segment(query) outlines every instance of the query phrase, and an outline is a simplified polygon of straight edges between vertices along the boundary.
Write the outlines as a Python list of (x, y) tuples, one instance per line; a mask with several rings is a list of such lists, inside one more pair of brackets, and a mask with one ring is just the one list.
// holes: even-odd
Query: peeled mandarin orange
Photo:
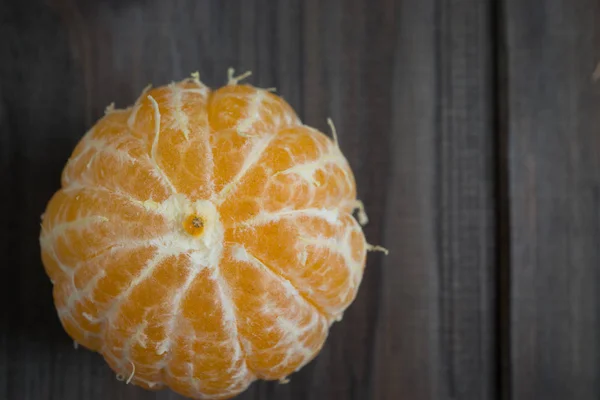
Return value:
[(368, 245), (353, 214), (358, 204), (353, 174), (336, 141), (301, 123), (291, 106), (270, 91), (238, 83), (236, 78), (214, 92), (194, 77), (144, 92), (132, 107), (121, 111), (111, 108), (79, 142), (64, 169), (61, 188), (50, 200), (43, 218), (40, 240), (44, 267), (52, 282), (55, 306), (64, 329), (78, 343), (101, 354), (120, 378), (151, 390), (167, 386), (185, 396), (204, 399), (228, 399), (245, 390), (255, 380), (282, 380), (312, 360), (322, 348), (331, 325), (355, 299), (363, 273)]

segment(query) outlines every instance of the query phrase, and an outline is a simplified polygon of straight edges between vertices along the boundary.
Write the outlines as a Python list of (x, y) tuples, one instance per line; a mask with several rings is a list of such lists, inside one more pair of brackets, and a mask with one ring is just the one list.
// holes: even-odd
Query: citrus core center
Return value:
[(196, 237), (200, 236), (204, 231), (205, 222), (203, 218), (196, 214), (190, 214), (184, 219), (183, 226), (184, 230), (190, 235)]

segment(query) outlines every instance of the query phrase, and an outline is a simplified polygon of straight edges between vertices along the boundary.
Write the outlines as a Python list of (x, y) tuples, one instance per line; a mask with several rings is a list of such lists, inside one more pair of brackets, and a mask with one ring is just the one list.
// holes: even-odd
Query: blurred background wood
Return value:
[[(495, 298), (495, 258), (493, 122), (491, 89), (491, 1), (406, 1), (397, 3), (397, 39), (393, 64), (391, 127), (382, 129), (391, 132), (389, 141), (392, 157), (388, 172), (378, 167), (379, 172), (390, 176), (383, 186), (387, 192), (384, 233), (384, 243), (392, 243), (393, 252), (384, 259), (380, 282), (380, 303), (374, 305), (378, 310), (372, 399), (493, 399), (496, 391), (495, 372), (496, 359)], [(373, 133), (366, 130), (362, 134), (372, 137)]]
[(600, 3), (596, 0), (507, 0), (505, 11), (508, 80), (506, 87), (510, 205), (510, 283), (510, 311), (512, 400), (548, 399), (600, 399), (600, 230), (600, 85), (591, 78), (600, 58)]
[(118, 382), (99, 355), (75, 348), (61, 327), (52, 304), (52, 288), (39, 259), (39, 217), (51, 195), (58, 189), (60, 172), (76, 143), (113, 100), (119, 108), (130, 104), (147, 84), (161, 85), (199, 71), (203, 81), (214, 87), (225, 83), (227, 67), (254, 72), (249, 82), (262, 87), (276, 87), (306, 123), (328, 133), (326, 117), (335, 120), (342, 149), (356, 173), (358, 190), (372, 221), (365, 229), (369, 241), (392, 249), (389, 256), (371, 253), (359, 296), (339, 324), (335, 324), (322, 354), (285, 384), (259, 383), (252, 386), (240, 399), (572, 400), (600, 399), (599, 309), (600, 233), (600, 86), (590, 79), (600, 56), (600, 3), (596, 0), (501, 0), (247, 0), (243, 1), (73, 0), (0, 1), (0, 187), (6, 189), (0, 200), (0, 262), (2, 273), (0, 294), (5, 305), (0, 312), (0, 400), (182, 399), (170, 391), (152, 393)]

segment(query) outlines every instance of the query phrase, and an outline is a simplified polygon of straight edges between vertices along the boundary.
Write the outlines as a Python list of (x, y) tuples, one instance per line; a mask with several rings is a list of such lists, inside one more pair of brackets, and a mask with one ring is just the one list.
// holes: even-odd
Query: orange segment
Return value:
[(193, 80), (148, 91), (139, 99), (128, 120), (128, 125), (134, 135), (139, 137), (144, 141), (148, 155), (158, 174), (167, 184), (173, 192), (183, 192), (193, 199), (206, 199), (212, 194), (213, 188), (212, 180), (213, 170), (212, 154), (209, 141), (210, 129), (208, 122), (207, 104), (210, 91), (206, 86)]
[(113, 364), (116, 370), (126, 375), (131, 364), (135, 365), (136, 372), (135, 379), (150, 382), (159, 381), (162, 377), (162, 369), (166, 366), (169, 349), (170, 336), (174, 330), (180, 305), (176, 294), (194, 272), (192, 265), (187, 255), (170, 256), (157, 252), (139, 272), (126, 290), (113, 300), (111, 306), (105, 313), (108, 319), (104, 335), (104, 354), (108, 362)]
[[(229, 190), (220, 194), (216, 201), (221, 204), (220, 212), (228, 218), (223, 220), (227, 224), (253, 217), (261, 210), (269, 212), (290, 208), (295, 209), (318, 207), (335, 209), (339, 207), (342, 211), (350, 212), (354, 206), (355, 196), (355, 189), (354, 177), (342, 154), (335, 144), (323, 134), (304, 126), (299, 126), (283, 130), (266, 143), (258, 140), (255, 148), (246, 159), (247, 165), (245, 174), (238, 176), (229, 185)], [(253, 202), (253, 209), (248, 212), (241, 212), (240, 206)]]
[(238, 322), (239, 331), (244, 340), (248, 358), (248, 365), (261, 379), (276, 379), (287, 376), (311, 360), (321, 348), (326, 337), (329, 325), (326, 317), (312, 304), (288, 281), (247, 252), (243, 245), (232, 245), (228, 249), (221, 265), (224, 277), (229, 281), (233, 301), (237, 304)]
[[(62, 279), (54, 286), (55, 304), (63, 322), (68, 321), (81, 327), (88, 333), (92, 333), (95, 337), (100, 335), (102, 327), (101, 323), (106, 313), (112, 305), (114, 300), (128, 288), (132, 279), (140, 273), (145, 265), (153, 255), (156, 249), (148, 248), (131, 249), (121, 248), (114, 251), (108, 251), (93, 259), (76, 266), (73, 279)], [(87, 335), (78, 334), (73, 337), (75, 341), (93, 350), (101, 350), (95, 343), (89, 342)]]
[(274, 133), (280, 128), (298, 124), (299, 120), (293, 109), (281, 98), (268, 91), (247, 85), (228, 85), (215, 91), (212, 97), (208, 110), (211, 127), (215, 131), (235, 130), (241, 136), (254, 137), (263, 136), (266, 132)]
[(172, 335), (173, 343), (173, 353), (168, 365), (166, 380), (170, 386), (184, 393), (196, 393), (201, 387), (204, 394), (211, 396), (221, 393), (234, 394), (244, 389), (255, 378), (247, 366), (241, 337), (237, 324), (239, 316), (230, 296), (232, 290), (217, 268), (204, 268), (197, 273), (194, 280), (186, 291), (182, 300), (176, 335)]
[(209, 108), (209, 118), (213, 132), (211, 136), (212, 152), (214, 156), (215, 170), (220, 171), (215, 177), (216, 193), (220, 193), (226, 188), (228, 184), (237, 180), (246, 173), (249, 168), (254, 166), (262, 153), (280, 130), (300, 124), (294, 110), (282, 99), (267, 91), (244, 85), (230, 85), (216, 91), (212, 96)]
[[(140, 242), (147, 241), (165, 233), (164, 217), (158, 213), (148, 212), (141, 204), (133, 203), (119, 195), (112, 192), (89, 190), (82, 187), (78, 189), (60, 191), (50, 200), (42, 226), (44, 234), (41, 240), (42, 250), (49, 253), (46, 257), (54, 257), (54, 263), (48, 264), (49, 268), (60, 266), (64, 269), (70, 269), (74, 265), (116, 245), (135, 241)], [(51, 275), (57, 272), (49, 270)]]
[(265, 211), (272, 211), (279, 210), (293, 204), (298, 208), (309, 208), (318, 205), (324, 208), (339, 208), (343, 211), (350, 212), (356, 195), (354, 177), (346, 160), (337, 146), (325, 135), (311, 128), (301, 126), (281, 131), (278, 137), (264, 157), (263, 168), (270, 168), (272, 174), (264, 189)]
[(127, 127), (127, 120), (128, 112), (118, 111), (109, 114), (100, 120), (96, 126), (88, 133), (78, 145), (63, 172), (62, 182), (64, 187), (75, 186), (85, 186), (95, 189), (107, 189), (115, 193), (138, 200), (153, 199), (157, 201), (165, 200), (171, 193), (169, 183), (157, 169), (148, 155), (142, 142), (131, 136), (121, 134)]
[(236, 175), (240, 173), (244, 167), (244, 165), (248, 165), (248, 157), (252, 150), (259, 148), (259, 144), (268, 142), (267, 137), (274, 134), (268, 131), (258, 133), (257, 136), (252, 137), (240, 135), (235, 129), (226, 129), (226, 130), (215, 132), (211, 135), (211, 143), (215, 169), (220, 172), (214, 176), (215, 193), (221, 192), (226, 185), (235, 179)]
[(354, 298), (361, 280), (365, 251), (364, 245), (359, 249), (361, 258), (357, 261), (352, 246), (352, 232), (360, 232), (360, 228), (352, 216), (328, 214), (318, 210), (306, 210), (284, 215), (267, 215), (240, 225), (228, 232), (227, 241), (242, 244), (251, 255), (274, 272), (292, 283), (299, 291), (304, 296), (330, 317), (338, 317)]

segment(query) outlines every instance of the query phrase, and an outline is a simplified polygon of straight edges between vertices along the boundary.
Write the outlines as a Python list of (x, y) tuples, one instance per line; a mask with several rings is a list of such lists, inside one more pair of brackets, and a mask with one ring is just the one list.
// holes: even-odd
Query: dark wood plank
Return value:
[(592, 74), (600, 58), (600, 3), (595, 0), (505, 0), (505, 11), (507, 42), (510, 191), (511, 203), (511, 334), (512, 400), (542, 399), (553, 400), (573, 399), (588, 400), (600, 398), (600, 230), (600, 87), (592, 82)]
[(395, 238), (394, 252), (386, 259), (382, 272), (382, 302), (378, 324), (374, 399), (493, 399), (496, 393), (495, 368), (494, 281), (495, 275), (492, 128), (490, 24), (490, 2), (480, 1), (400, 2), (395, 61), (391, 149), (393, 161), (386, 204), (386, 236)]
[[(10, 188), (10, 169), (11, 165), (10, 160), (10, 138), (11, 138), (8, 120), (8, 111), (5, 105), (3, 88), (0, 79), (0, 187), (6, 188)], [(4, 263), (10, 259), (7, 257), (9, 246), (9, 212), (0, 212), (0, 260), (4, 261), (0, 264), (0, 272), (5, 276), (0, 282), (0, 301), (4, 304), (8, 304), (9, 297), (7, 269), (10, 268)], [(7, 324), (9, 313), (8, 307), (2, 307), (0, 310), (0, 398), (8, 398), (8, 381), (6, 378), (8, 375), (8, 328)], [(0, 196), (0, 209), (5, 210), (9, 209), (10, 202), (5, 192), (5, 196)], [(2, 6), (0, 6), (0, 13), (2, 10)]]
[(20, 291), (0, 323), (7, 334), (3, 349), (9, 370), (0, 380), (8, 399), (181, 399), (167, 390), (153, 394), (117, 381), (99, 356), (73, 347), (54, 314), (50, 284), (40, 264), (38, 247), (39, 215), (59, 183), (60, 170), (76, 142), (113, 100), (119, 108), (131, 103), (147, 83), (163, 84), (198, 70), (203, 80), (212, 86), (224, 84), (227, 66), (255, 72), (250, 81), (262, 87), (275, 87), (297, 109), (306, 123), (327, 132), (326, 117), (334, 118), (342, 147), (356, 173), (358, 188), (371, 220), (365, 229), (369, 242), (390, 247), (391, 255), (371, 254), (359, 296), (339, 324), (335, 324), (323, 352), (285, 385), (262, 383), (253, 385), (241, 399), (385, 399), (441, 400), (457, 398), (479, 400), (494, 399), (494, 231), (490, 25), (490, 0), (429, 0), (417, 2), (406, 0), (175, 1), (94, 1), (53, 0), (50, 6), (41, 2), (1, 2), (0, 89), (2, 96), (0, 143), (9, 145), (0, 154), (12, 171), (5, 178), (13, 195), (3, 200), (11, 211), (6, 227), (7, 281)]

